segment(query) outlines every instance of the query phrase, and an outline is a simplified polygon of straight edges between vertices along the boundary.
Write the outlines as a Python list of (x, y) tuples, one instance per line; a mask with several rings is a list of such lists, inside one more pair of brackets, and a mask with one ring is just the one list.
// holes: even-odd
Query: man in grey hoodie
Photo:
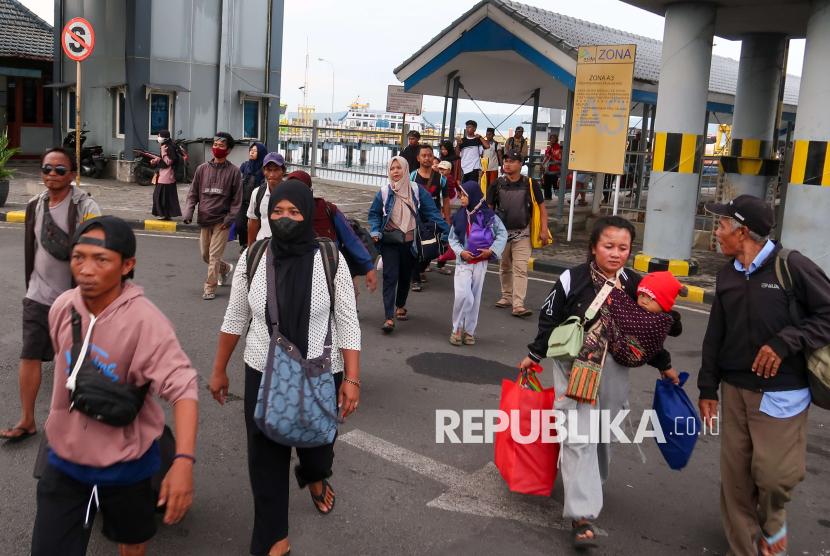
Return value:
[(234, 146), (234, 139), (229, 133), (220, 132), (214, 137), (213, 146), (214, 159), (199, 166), (196, 171), (187, 198), (183, 217), (185, 223), (191, 223), (197, 204), (198, 208), (197, 222), (201, 227), (200, 246), (203, 259), (208, 265), (207, 281), (204, 285), (203, 300), (214, 300), (217, 285), (224, 285), (235, 267), (221, 259), (228, 240), (229, 231), (242, 205), (242, 186), (241, 173), (238, 167), (229, 162), (227, 158)]
[(41, 161), (41, 175), (46, 189), (29, 201), (26, 209), (24, 238), (25, 280), (27, 291), (23, 301), (23, 345), (19, 370), (19, 380), (22, 409), (21, 418), (14, 427), (0, 431), (0, 438), (12, 442), (24, 440), (37, 432), (34, 416), (35, 402), (41, 382), (41, 361), (53, 361), (54, 353), (49, 333), (48, 317), (49, 309), (59, 295), (74, 286), (69, 264), (70, 241), (78, 225), (88, 219), (102, 214), (97, 203), (84, 191), (72, 185), (76, 175), (76, 160), (74, 154), (61, 148), (55, 148), (46, 152)]

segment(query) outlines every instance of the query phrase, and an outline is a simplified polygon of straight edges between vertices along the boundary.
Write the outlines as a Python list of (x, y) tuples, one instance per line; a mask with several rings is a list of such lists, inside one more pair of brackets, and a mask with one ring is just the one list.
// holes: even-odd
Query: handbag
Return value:
[(670, 468), (674, 470), (679, 470), (686, 466), (690, 458), (701, 430), (702, 424), (693, 404), (682, 387), (689, 377), (688, 373), (684, 372), (679, 374), (680, 385), (674, 385), (670, 379), (657, 379), (653, 404), (653, 408), (664, 435), (665, 443), (658, 442), (658, 446)]
[(115, 427), (125, 427), (134, 421), (141, 409), (151, 384), (150, 382), (140, 387), (130, 383), (117, 383), (97, 370), (87, 356), (93, 327), (97, 318), (91, 315), (91, 320), (85, 339), (81, 343), (81, 317), (73, 306), (71, 310), (71, 321), (73, 337), (73, 344), (71, 350), (71, 358), (74, 363), (74, 367), (66, 382), (70, 400), (69, 412), (78, 411), (100, 422)]
[(68, 233), (59, 227), (51, 215), (49, 208), (49, 196), (48, 194), (43, 197), (42, 205), (43, 207), (43, 212), (40, 243), (44, 250), (56, 259), (60, 261), (69, 261), (71, 252), (70, 243), (71, 238)]
[[(337, 416), (337, 392), (331, 370), (331, 315), (334, 301), (332, 296), (332, 306), (322, 355), (312, 359), (303, 359), (295, 346), (281, 334), (278, 327), (272, 326), (271, 340), (258, 394), (254, 417), (256, 425), (270, 439), (286, 446), (303, 447), (314, 447), (329, 444), (335, 440), (338, 424), (345, 422)], [(269, 323), (277, 323), (279, 318), (276, 296), (276, 285), (273, 275), (273, 256), (270, 249), (267, 254), (268, 287), (266, 316)]]
[(431, 261), (437, 259), (447, 251), (448, 247), (448, 243), (442, 240), (443, 233), (439, 225), (434, 222), (423, 222), (416, 212), (410, 206), (409, 208), (416, 220), (417, 251), (420, 261)]
[(571, 316), (553, 330), (548, 343), (547, 357), (563, 361), (573, 361), (578, 355), (584, 343), (584, 325), (594, 318), (615, 286), (615, 281), (607, 280), (585, 313), (584, 319), (577, 316)]
[(402, 245), (406, 243), (406, 234), (402, 231), (398, 229), (394, 229), (390, 230), (384, 231), (383, 230), (381, 238), (381, 243), (388, 245)]
[(514, 436), (513, 431), (526, 437), (531, 434), (534, 415), (553, 408), (556, 397), (554, 389), (541, 389), (533, 371), (521, 374), (517, 381), (503, 380), (500, 404), (500, 410), (505, 412), (511, 420), (510, 426), (495, 435), (495, 464), (511, 491), (544, 496), (550, 496), (557, 476), (557, 463), (561, 446), (559, 442), (544, 442), (541, 432), (533, 442), (526, 444), (518, 442)]
[[(541, 228), (541, 211), (534, 197), (532, 183), (532, 179), (530, 179), (531, 185), (530, 189), (532, 200), (532, 207), (530, 236), (533, 249), (534, 248), (542, 248), (543, 246), (539, 239)], [(552, 242), (552, 236), (549, 229), (547, 232), (549, 242)]]

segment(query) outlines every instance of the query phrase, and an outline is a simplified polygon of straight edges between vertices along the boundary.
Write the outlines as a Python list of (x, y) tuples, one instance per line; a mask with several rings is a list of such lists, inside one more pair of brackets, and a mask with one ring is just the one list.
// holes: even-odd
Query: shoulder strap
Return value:
[(331, 209), (330, 203), (326, 201), (325, 203), (326, 211), (328, 218), (334, 227), (335, 221), (335, 217)]
[(335, 290), (334, 281), (336, 275), (339, 262), (339, 252), (333, 241), (328, 238), (316, 238), (320, 247), (320, 251), (330, 296), (331, 312), (335, 311), (334, 310)]
[(248, 247), (246, 257), (246, 266), (247, 290), (250, 291), (253, 278), (255, 276), (256, 270), (264, 253), (267, 251), (268, 238), (264, 238), (256, 241)]
[(386, 205), (389, 193), (389, 185), (387, 184), (381, 187), (382, 206), (383, 214), (385, 217), (386, 215)]
[(82, 341), (81, 337), (82, 333), (81, 326), (81, 318), (79, 314), (73, 305), (71, 308), (71, 321), (73, 340), (73, 345), (80, 345)]
[(260, 206), (263, 199), (265, 195), (265, 188), (268, 187), (267, 184), (261, 184), (257, 190), (256, 201), (255, 209), (254, 210), (257, 217), (261, 219), (261, 213)]
[(775, 265), (775, 271), (777, 279), (783, 288), (787, 296), (788, 300), (790, 315), (793, 322), (796, 327), (800, 328), (800, 319), (797, 310), (796, 300), (792, 278), (787, 261), (792, 249), (783, 248), (776, 254)]

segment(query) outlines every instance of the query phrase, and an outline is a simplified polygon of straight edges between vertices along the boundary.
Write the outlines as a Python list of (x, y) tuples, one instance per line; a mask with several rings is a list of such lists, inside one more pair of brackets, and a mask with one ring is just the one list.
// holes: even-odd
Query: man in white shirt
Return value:
[(490, 142), (479, 134), (476, 133), (477, 126), (477, 122), (470, 120), (466, 122), (466, 136), (457, 140), (456, 152), (461, 158), (462, 177), (461, 184), (471, 181), (478, 182), (482, 168), (481, 161), (481, 156), (485, 149), (489, 148)]
[(248, 220), (248, 235), (249, 245), (256, 241), (270, 236), (270, 226), (261, 226), (261, 219), (263, 214), (267, 216), (270, 193), (277, 184), (281, 183), (286, 172), (285, 159), (280, 153), (272, 152), (265, 156), (263, 163), (263, 174), (267, 183), (254, 190), (247, 214)]

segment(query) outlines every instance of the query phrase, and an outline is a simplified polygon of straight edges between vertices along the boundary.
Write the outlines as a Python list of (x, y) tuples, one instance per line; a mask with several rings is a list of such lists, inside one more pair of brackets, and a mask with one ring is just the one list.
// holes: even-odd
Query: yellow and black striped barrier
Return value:
[(734, 157), (755, 158), (769, 158), (771, 155), (772, 141), (765, 140), (737, 139), (733, 138), (731, 142), (730, 155)]
[(677, 276), (693, 276), (697, 274), (699, 266), (697, 260), (693, 258), (689, 260), (672, 260), (653, 257), (641, 253), (636, 255), (634, 262), (634, 268), (639, 271), (649, 273), (659, 271), (668, 271)]
[(704, 145), (704, 135), (673, 133), (655, 133), (653, 171), (659, 171), (683, 173), (700, 173), (701, 156)]
[[(183, 222), (171, 221), (149, 220), (141, 220), (125, 219), (128, 225), (135, 230), (169, 232), (180, 232), (197, 233), (201, 231), (200, 225), (192, 224), (184, 224)], [(0, 211), (0, 221), (19, 223), (25, 223), (26, 211)]]
[(793, 160), (790, 182), (800, 184), (830, 186), (830, 153), (828, 153), (828, 141), (807, 141), (797, 140), (794, 147)]
[(725, 173), (730, 174), (772, 176), (778, 176), (780, 160), (775, 159), (751, 158), (747, 158), (736, 156), (724, 156), (719, 159), (720, 170)]

